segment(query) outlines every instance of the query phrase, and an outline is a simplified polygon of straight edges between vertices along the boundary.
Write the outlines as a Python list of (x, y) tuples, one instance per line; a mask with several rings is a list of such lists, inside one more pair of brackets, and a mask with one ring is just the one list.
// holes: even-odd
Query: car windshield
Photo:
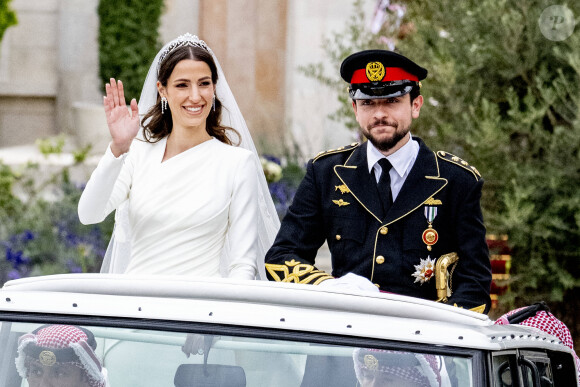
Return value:
[[(66, 378), (79, 376), (83, 382), (74, 382), (71, 386), (105, 386), (96, 379), (105, 374), (110, 387), (127, 386), (153, 387), (168, 386), (357, 386), (406, 386), (473, 385), (473, 353), (459, 351), (455, 354), (449, 349), (437, 352), (436, 348), (415, 344), (411, 346), (377, 340), (359, 340), (349, 337), (332, 337), (328, 335), (314, 335), (302, 332), (263, 330), (240, 327), (216, 327), (204, 325), (199, 329), (192, 329), (192, 324), (141, 322), (135, 327), (121, 320), (107, 327), (102, 318), (98, 325), (71, 324), (81, 328), (80, 335), (86, 341), (82, 332), (90, 332), (94, 337), (94, 343), (88, 345), (99, 360), (92, 359), (92, 351), (68, 330), (60, 325), (54, 328), (52, 324), (10, 321), (2, 321), (0, 333), (0, 385), (9, 387), (50, 385), (69, 386)], [(44, 379), (54, 378), (51, 385)], [(104, 371), (98, 371), (100, 365)]]

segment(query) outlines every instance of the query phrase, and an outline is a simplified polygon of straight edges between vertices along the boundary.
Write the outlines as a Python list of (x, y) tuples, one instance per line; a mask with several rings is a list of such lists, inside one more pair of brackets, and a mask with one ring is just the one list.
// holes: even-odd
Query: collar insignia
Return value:
[(424, 204), (427, 205), (442, 205), (442, 204), (441, 200), (435, 199), (432, 197), (431, 197), (425, 201)]
[(340, 190), (341, 194), (350, 193), (350, 191), (348, 187), (346, 185), (342, 184), (343, 185), (335, 186), (335, 191), (338, 190)]

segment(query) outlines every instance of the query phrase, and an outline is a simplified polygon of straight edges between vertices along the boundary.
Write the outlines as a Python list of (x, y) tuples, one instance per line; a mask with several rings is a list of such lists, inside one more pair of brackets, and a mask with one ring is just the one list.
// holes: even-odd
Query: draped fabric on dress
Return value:
[[(174, 47), (185, 44), (204, 47), (211, 54), (216, 66), (218, 79), (216, 86), (216, 95), (222, 103), (221, 124), (235, 129), (240, 136), (233, 135), (231, 131), (226, 132), (229, 138), (240, 148), (250, 152), (252, 161), (245, 159), (244, 173), (252, 169), (253, 176), (248, 176), (248, 181), (256, 185), (243, 184), (243, 192), (251, 192), (253, 197), (257, 197), (258, 205), (257, 211), (247, 208), (240, 212), (240, 206), (235, 199), (233, 214), (237, 220), (232, 223), (232, 207), (230, 211), (229, 228), (219, 261), (221, 277), (239, 276), (243, 271), (239, 268), (240, 244), (242, 248), (249, 243), (256, 243), (256, 253), (254, 265), (258, 269), (256, 278), (266, 280), (264, 256), (272, 244), (280, 226), (280, 222), (261, 166), (260, 160), (249, 130), (219, 62), (212, 50), (196, 36), (185, 34), (167, 43), (157, 54), (150, 67), (138, 102), (139, 112), (141, 118), (154, 106), (158, 103), (157, 74), (161, 57)], [(127, 199), (131, 184), (129, 179), (125, 198), (116, 198), (117, 207), (109, 210), (115, 209), (115, 228), (101, 267), (101, 273), (125, 273), (129, 265), (129, 257), (132, 257), (132, 222), (129, 217), (130, 203)], [(99, 176), (100, 180), (108, 183), (107, 187), (111, 187), (115, 184), (110, 179), (116, 179), (126, 157), (128, 162), (134, 163), (133, 156), (125, 156), (115, 160), (109, 149), (99, 164), (103, 166), (100, 172), (96, 170), (92, 176)], [(253, 224), (248, 226), (251, 231), (257, 230), (257, 235), (239, 235), (237, 224), (248, 224), (250, 219)], [(90, 195), (97, 204), (103, 200)], [(108, 200), (110, 192), (100, 192)], [(143, 133), (137, 134), (137, 140), (143, 140)], [(103, 171), (107, 171), (112, 175), (103, 177)], [(237, 163), (233, 161), (231, 166), (236, 171)], [(81, 204), (79, 202), (79, 216), (82, 217)], [(206, 187), (213, 193), (217, 190), (212, 187)], [(231, 173), (225, 178), (232, 178)], [(245, 218), (245, 223), (239, 220)], [(248, 277), (245, 272), (242, 277)], [(84, 206), (91, 206), (90, 202)]]
[[(214, 139), (205, 142), (162, 162), (165, 150), (166, 138), (154, 144), (135, 140), (120, 170), (117, 160), (106, 155), (91, 177), (86, 189), (90, 197), (79, 203), (79, 215), (92, 222), (100, 221), (118, 206), (129, 213), (131, 258), (125, 272), (129, 274), (170, 274), (204, 276), (226, 276), (253, 279), (258, 269), (256, 255), (257, 228), (255, 218), (258, 211), (256, 166), (251, 152), (224, 144)], [(227, 238), (232, 248), (228, 267), (220, 269), (220, 257)], [(100, 175), (110, 176), (117, 169), (117, 178), (111, 191), (106, 186), (111, 182), (99, 178)], [(126, 236), (118, 234), (124, 227), (115, 231), (115, 238), (123, 240)], [(99, 202), (94, 196), (109, 198)]]

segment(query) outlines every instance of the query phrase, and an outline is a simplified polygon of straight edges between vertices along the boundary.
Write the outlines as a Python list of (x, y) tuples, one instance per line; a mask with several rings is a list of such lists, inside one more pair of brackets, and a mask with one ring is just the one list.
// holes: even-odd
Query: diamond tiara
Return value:
[(157, 70), (159, 73), (159, 68), (161, 64), (164, 60), (166, 56), (178, 47), (187, 46), (199, 47), (207, 51), (211, 54), (213, 53), (206, 43), (197, 36), (189, 33), (185, 33), (187, 34), (181, 35), (170, 44), (164, 51), (160, 56)]

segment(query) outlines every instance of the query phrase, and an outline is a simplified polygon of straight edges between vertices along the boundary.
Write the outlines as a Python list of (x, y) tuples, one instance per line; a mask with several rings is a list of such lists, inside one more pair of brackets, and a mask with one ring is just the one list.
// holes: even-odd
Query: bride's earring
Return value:
[(167, 105), (168, 101), (167, 101), (166, 97), (163, 96), (161, 99), (161, 111), (163, 115), (165, 111), (166, 109), (167, 111)]
[(214, 93), (212, 101), (212, 108), (214, 112), (215, 110), (215, 102), (216, 98)]

